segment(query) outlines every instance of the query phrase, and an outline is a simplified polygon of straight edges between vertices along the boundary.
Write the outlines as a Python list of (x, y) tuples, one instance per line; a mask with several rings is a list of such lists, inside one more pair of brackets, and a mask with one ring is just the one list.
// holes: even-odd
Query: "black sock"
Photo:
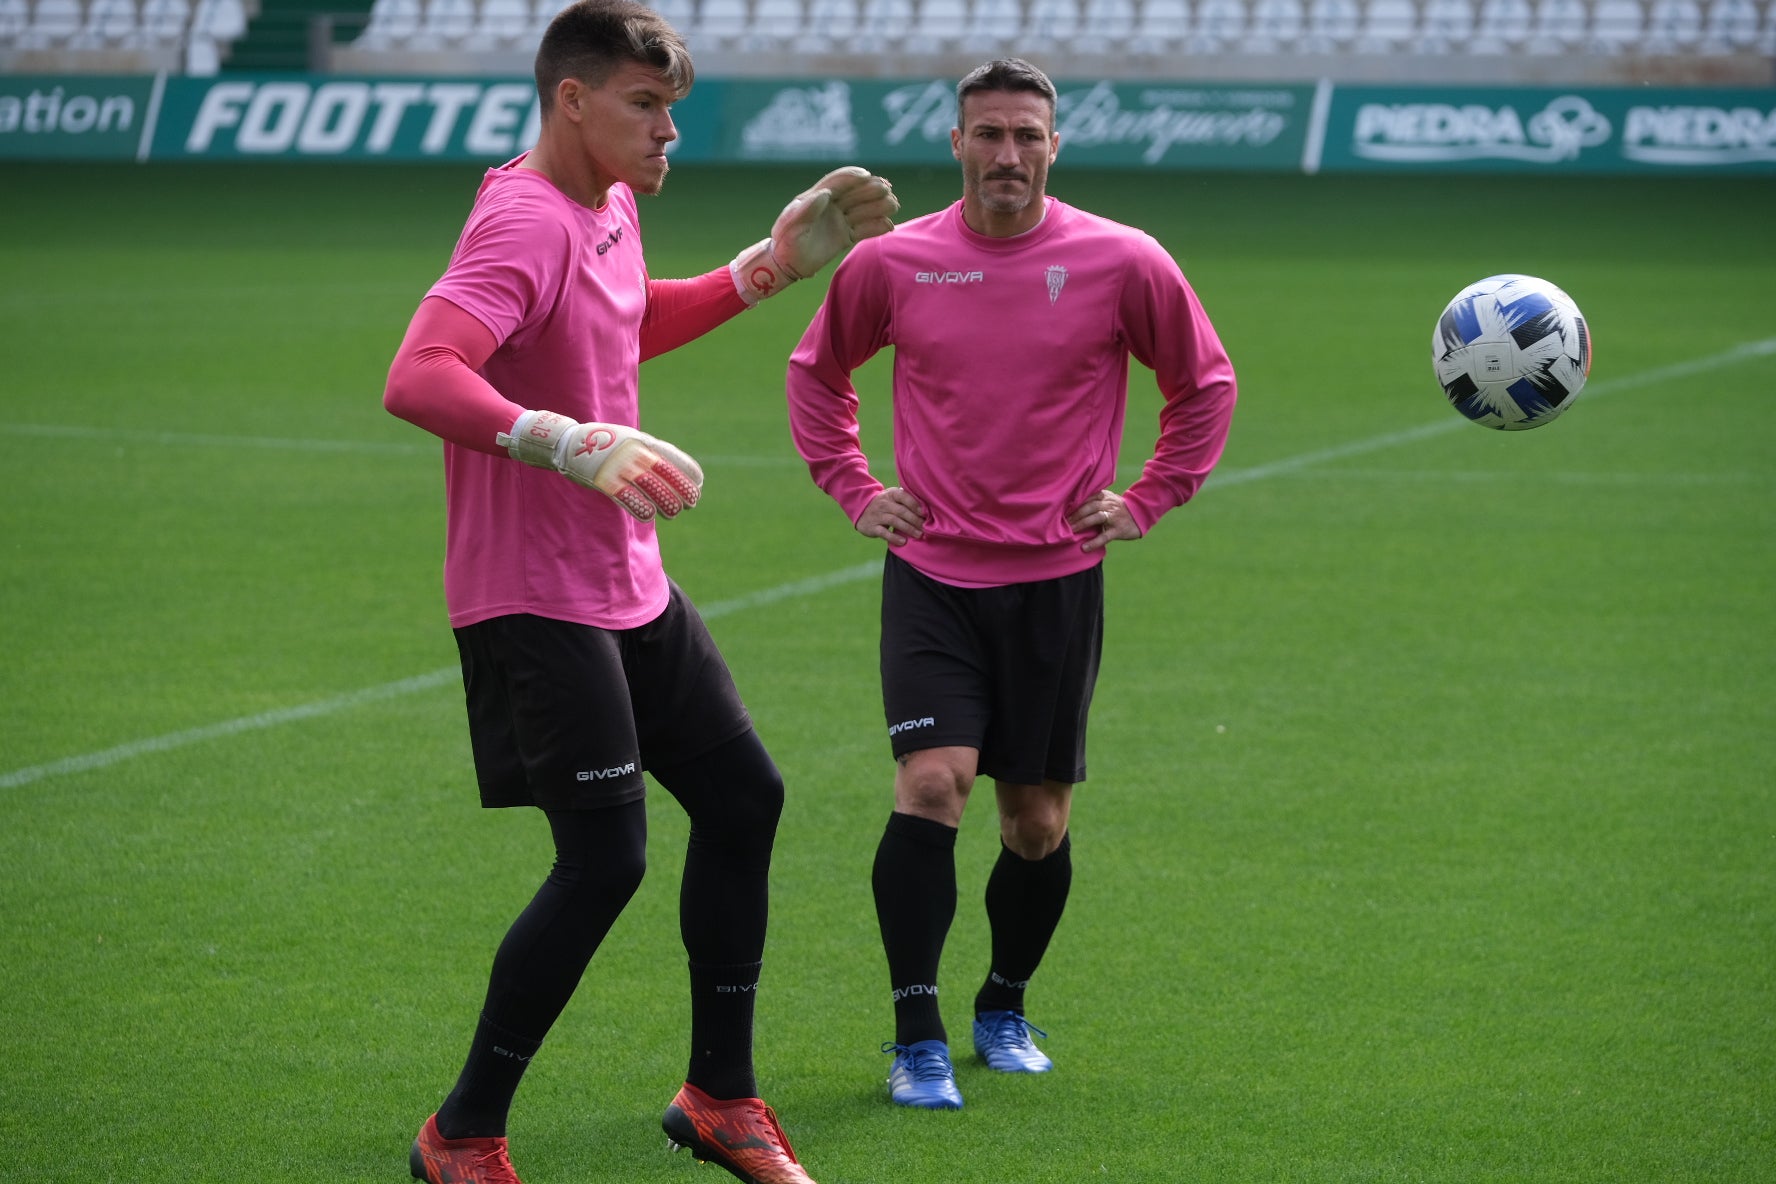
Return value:
[(937, 976), (942, 949), (957, 908), (955, 853), (957, 828), (908, 814), (892, 813), (878, 848), (872, 871), (873, 890), (893, 994), (897, 1044), (908, 1045), (926, 1039), (947, 1039), (937, 999)]
[(437, 1113), (439, 1135), (448, 1139), (504, 1136), (510, 1103), (523, 1075), (543, 1041), (521, 1037), (500, 1028), (482, 1015), (464, 1067), (455, 1086)]
[(494, 957), (482, 1017), (459, 1079), (437, 1114), (440, 1133), (448, 1138), (503, 1136), (512, 1097), (528, 1063), (575, 990), (595, 950), (640, 883), (645, 871), (646, 805), (639, 801), (605, 809), (585, 811), (546, 811), (556, 847), (555, 865), (535, 896), (511, 926)]
[(691, 1057), (686, 1081), (718, 1100), (759, 1096), (753, 1065), (754, 1004), (762, 963), (716, 966), (690, 964), (691, 1002)]
[(680, 892), (680, 933), (689, 961), (691, 996), (691, 1052), (685, 1080), (716, 1099), (758, 1097), (753, 1058), (754, 1007), (767, 929), (770, 863), (784, 795), (782, 778), (756, 734), (749, 731), (709, 753), (684, 763), (654, 771), (656, 777), (684, 808), (691, 822)]
[(1064, 835), (1056, 850), (1040, 860), (1025, 860), (1002, 845), (1001, 853), (990, 875), (985, 895), (991, 935), (992, 961), (990, 971), (975, 1000), (975, 1011), (1008, 1010), (1023, 1014), (1025, 992), (1060, 921), (1069, 894), (1071, 877), (1070, 835)]

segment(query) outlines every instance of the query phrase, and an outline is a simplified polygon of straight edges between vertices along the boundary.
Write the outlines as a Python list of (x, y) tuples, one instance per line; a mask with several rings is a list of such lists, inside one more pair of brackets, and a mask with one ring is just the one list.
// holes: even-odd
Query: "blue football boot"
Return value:
[(891, 1100), (898, 1105), (928, 1109), (953, 1110), (962, 1108), (963, 1100), (957, 1086), (947, 1044), (941, 1040), (932, 1039), (916, 1042), (909, 1046), (890, 1042), (883, 1045), (882, 1052), (895, 1054), (888, 1080)]
[(1046, 1037), (1047, 1033), (1035, 1027), (1020, 1014), (1006, 1009), (980, 1012), (973, 1023), (973, 1040), (976, 1053), (995, 1071), (1010, 1073), (1044, 1073), (1053, 1068), (1051, 1059), (1035, 1046), (1030, 1034)]

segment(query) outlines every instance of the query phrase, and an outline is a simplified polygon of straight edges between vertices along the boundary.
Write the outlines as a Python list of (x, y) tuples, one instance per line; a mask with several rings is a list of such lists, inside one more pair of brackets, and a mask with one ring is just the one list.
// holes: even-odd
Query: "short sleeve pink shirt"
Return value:
[[(536, 171), (515, 167), (516, 161), (488, 172), (446, 272), (427, 294), (446, 299), (482, 321), (499, 344), (480, 372), (503, 396), (524, 407), (554, 411), (577, 419), (638, 426), (639, 332), (647, 301), (647, 279), (634, 195), (625, 185), (614, 185), (602, 210), (575, 204)], [(451, 625), (456, 628), (501, 615), (532, 614), (617, 630), (645, 624), (664, 610), (669, 594), (653, 524), (637, 522), (605, 497), (546, 470), (445, 443), (447, 531), (444, 583)]]

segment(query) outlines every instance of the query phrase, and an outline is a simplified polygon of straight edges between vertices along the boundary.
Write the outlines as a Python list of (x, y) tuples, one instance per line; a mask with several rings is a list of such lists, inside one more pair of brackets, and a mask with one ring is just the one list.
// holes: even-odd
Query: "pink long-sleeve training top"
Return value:
[(854, 524), (882, 488), (860, 446), (853, 372), (881, 349), (892, 346), (894, 459), (899, 484), (926, 503), (925, 533), (894, 552), (935, 579), (961, 586), (990, 586), (1066, 576), (1102, 561), (1103, 551), (1082, 552), (1085, 536), (1067, 526), (1067, 514), (1102, 489), (1113, 488), (1128, 396), (1129, 357), (1152, 369), (1163, 400), (1155, 448), (1124, 500), (1141, 532), (1196, 493), (1222, 454), (1237, 396), (1233, 367), (1199, 300), (1172, 257), (1151, 235), (1048, 198), (1043, 222), (1019, 236), (993, 239), (968, 229), (960, 202), (855, 246), (834, 274), (827, 296), (789, 360), (787, 386), (791, 434), (817, 485), (835, 499)]

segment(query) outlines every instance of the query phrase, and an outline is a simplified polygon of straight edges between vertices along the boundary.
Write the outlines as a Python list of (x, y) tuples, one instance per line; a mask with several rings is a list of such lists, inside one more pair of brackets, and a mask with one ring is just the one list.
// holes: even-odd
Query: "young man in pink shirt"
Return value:
[[(817, 484), (837, 501), (861, 535), (887, 541), (882, 601), (881, 676), (891, 749), (896, 760), (893, 810), (876, 854), (872, 879), (896, 1015), (889, 1097), (900, 1105), (947, 1110), (962, 1107), (938, 1002), (937, 966), (958, 899), (954, 848), (961, 817), (977, 774), (993, 778), (1003, 847), (985, 888), (992, 963), (972, 1005), (974, 1049), (992, 1070), (1038, 1074), (1052, 1068), (1024, 1014), (1024, 993), (1059, 923), (1071, 884), (1069, 817), (1073, 785), (1085, 779), (1085, 724), (1099, 663), (1103, 616), (1102, 558), (1110, 541), (1136, 539), (1198, 490), (1223, 451), (1236, 396), (1234, 373), (1217, 335), (1175, 261), (1152, 237), (1045, 196), (1046, 177), (1059, 149), (1053, 83), (1032, 64), (1015, 59), (986, 62), (960, 81), (952, 151), (962, 168), (962, 199), (856, 248), (835, 272), (825, 299), (790, 360), (787, 384), (792, 435)], [(896, 487), (883, 488), (859, 446), (853, 371), (882, 348), (892, 347)], [(1153, 370), (1163, 399), (1158, 442), (1139, 479), (1122, 493), (1113, 488), (1132, 357)]]
[(897, 204), (887, 183), (858, 168), (836, 170), (787, 206), (770, 233), (727, 266), (692, 280), (652, 280), (645, 269), (635, 194), (660, 191), (675, 130), (669, 108), (691, 88), (694, 68), (681, 37), (654, 11), (632, 0), (578, 0), (552, 19), (535, 58), (542, 127), (535, 149), (486, 175), (448, 268), (421, 303), (392, 364), (384, 398), (389, 411), (444, 438), (447, 509), (445, 595), (463, 666), (474, 761), (483, 805), (541, 807), (555, 842), (554, 868), (497, 949), (478, 1026), (454, 1089), (422, 1127), (409, 1155), (412, 1175), (435, 1184), (518, 1184), (505, 1140), (508, 1108), (523, 1072), (573, 992), (593, 953), (639, 884), (645, 865), (644, 769), (677, 798), (692, 820), (682, 886), (681, 931), (689, 962), (692, 1054), (685, 1083), (666, 1111), (664, 1126), (674, 1143), (757, 1184), (812, 1184), (756, 1086), (752, 1057), (753, 1007), (766, 930), (768, 868), (784, 789), (700, 616), (662, 568), (654, 525), (697, 504), (703, 475), (688, 454), (637, 429), (638, 362), (697, 337), (827, 262), (856, 240), (888, 231)]

